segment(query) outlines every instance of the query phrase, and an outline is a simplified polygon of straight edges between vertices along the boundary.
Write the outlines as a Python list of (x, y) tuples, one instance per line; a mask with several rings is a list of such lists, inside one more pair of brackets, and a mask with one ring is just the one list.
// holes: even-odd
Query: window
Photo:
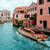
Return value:
[(27, 11), (28, 13), (28, 10)]
[(48, 9), (49, 13), (50, 15), (50, 7), (48, 8), (49, 10)]
[(9, 13), (8, 15), (10, 15)]
[(43, 9), (40, 9), (40, 15), (44, 14), (43, 13)]
[(6, 16), (6, 18), (7, 18), (7, 17)]
[(33, 10), (34, 12), (34, 7)]
[(35, 11), (37, 9), (35, 6)]
[(27, 18), (31, 17), (29, 16), (31, 15), (27, 15)]
[(47, 0), (47, 2), (50, 2), (50, 0)]
[(1, 16), (0, 18), (1, 20)]
[(27, 10), (27, 12), (30, 12), (30, 10)]
[(29, 15), (25, 15), (25, 18), (29, 18), (31, 16)]
[(3, 16), (3, 14), (0, 15)]
[(39, 0), (39, 4), (44, 4), (44, 0)]
[(32, 12), (32, 9), (31, 10)]
[(7, 18), (10, 19), (10, 17)]
[(42, 24), (42, 21), (40, 21), (40, 24)]
[(16, 20), (16, 25), (18, 23)]
[(26, 18), (26, 15), (23, 17)]
[(18, 15), (16, 15), (16, 18), (18, 18)]

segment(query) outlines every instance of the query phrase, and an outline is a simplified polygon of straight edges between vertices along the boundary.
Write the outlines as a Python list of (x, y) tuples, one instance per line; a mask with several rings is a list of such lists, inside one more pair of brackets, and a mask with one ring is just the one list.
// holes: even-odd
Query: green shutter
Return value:
[(3, 14), (0, 15), (3, 16)]
[(16, 15), (16, 18), (18, 18), (18, 15)]
[(36, 11), (36, 6), (35, 9)]
[(0, 18), (1, 20), (1, 16)]

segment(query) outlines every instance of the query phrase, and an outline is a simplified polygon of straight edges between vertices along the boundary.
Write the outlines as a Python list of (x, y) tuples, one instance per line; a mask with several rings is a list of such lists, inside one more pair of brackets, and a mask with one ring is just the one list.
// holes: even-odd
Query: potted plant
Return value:
[(23, 24), (23, 20), (19, 20), (18, 22), (19, 24)]
[(18, 22), (18, 19), (15, 19), (16, 22)]

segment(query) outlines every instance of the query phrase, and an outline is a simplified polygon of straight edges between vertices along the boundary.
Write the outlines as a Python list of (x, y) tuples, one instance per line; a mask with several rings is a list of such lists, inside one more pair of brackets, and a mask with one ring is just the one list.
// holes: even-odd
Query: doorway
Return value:
[(43, 27), (46, 28), (47, 28), (47, 21), (43, 21)]
[(0, 22), (1, 24), (1, 19)]

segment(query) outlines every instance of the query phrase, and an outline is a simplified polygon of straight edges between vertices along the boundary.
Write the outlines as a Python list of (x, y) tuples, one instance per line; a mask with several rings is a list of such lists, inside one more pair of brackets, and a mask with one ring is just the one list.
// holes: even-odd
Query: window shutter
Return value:
[(44, 0), (42, 0), (42, 4), (44, 4)]

